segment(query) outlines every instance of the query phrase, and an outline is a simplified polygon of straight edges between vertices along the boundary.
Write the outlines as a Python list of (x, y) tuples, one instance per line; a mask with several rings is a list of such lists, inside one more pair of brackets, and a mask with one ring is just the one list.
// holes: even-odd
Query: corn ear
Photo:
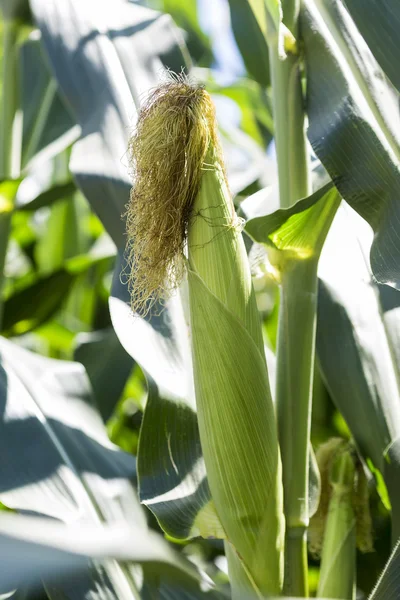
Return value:
[(259, 598), (280, 593), (282, 582), (284, 526), (283, 519), (281, 469), (276, 423), (270, 391), (260, 323), (240, 222), (236, 215), (227, 184), (217, 135), (214, 109), (208, 93), (180, 77), (153, 92), (140, 114), (136, 135), (131, 142), (132, 170), (136, 179), (127, 213), (128, 243), (131, 260), (130, 279), (133, 309), (143, 315), (180, 284), (185, 269), (188, 280), (193, 368), (200, 437), (213, 503), (228, 545), (234, 598)]
[(279, 593), (281, 588), (283, 538), (281, 472), (275, 417), (270, 392), (259, 319), (245, 247), (227, 186), (217, 149), (210, 148), (201, 180), (199, 192), (194, 203), (194, 213), (188, 230), (189, 288), (194, 375), (200, 435), (210, 488), (219, 518), (229, 540), (242, 560), (244, 567), (256, 589), (263, 595)]

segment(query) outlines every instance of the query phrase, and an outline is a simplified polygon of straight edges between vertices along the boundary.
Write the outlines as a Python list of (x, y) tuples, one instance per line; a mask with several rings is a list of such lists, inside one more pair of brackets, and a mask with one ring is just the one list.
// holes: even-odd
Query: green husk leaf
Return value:
[[(282, 532), (280, 473), (279, 451), (276, 442), (276, 424), (266, 399), (270, 398), (269, 386), (264, 358), (243, 325), (209, 290), (197, 274), (189, 270), (190, 301), (195, 372), (196, 396), (200, 433), (210, 486), (217, 512), (228, 538), (234, 546), (253, 577), (256, 584), (263, 593), (278, 593), (281, 567), (280, 554), (283, 545)], [(268, 563), (264, 560), (268, 552)]]

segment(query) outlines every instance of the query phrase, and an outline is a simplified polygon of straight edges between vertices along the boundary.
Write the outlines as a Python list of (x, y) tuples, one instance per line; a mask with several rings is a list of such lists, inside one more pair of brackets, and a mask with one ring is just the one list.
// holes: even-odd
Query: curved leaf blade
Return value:
[(368, 600), (397, 600), (400, 593), (400, 539), (394, 548), (382, 574), (377, 583)]
[(104, 421), (108, 420), (113, 412), (135, 363), (121, 345), (113, 329), (109, 329), (88, 333), (78, 334), (73, 359), (83, 364), (90, 380), (100, 413)]
[(398, 201), (398, 192), (400, 181), (400, 116), (398, 104), (398, 94), (386, 79), (341, 1), (306, 0), (303, 5), (301, 20), (301, 28), (304, 39), (307, 68), (307, 109), (309, 121), (308, 137), (317, 155), (329, 173), (343, 198), (369, 222), (375, 231), (375, 239), (371, 249), (371, 262), (374, 275), (379, 281), (396, 287), (400, 286), (398, 266), (400, 258), (400, 246), (396, 230), (396, 224), (400, 218), (400, 205)]
[(400, 59), (400, 55), (399, 46), (397, 42), (400, 25), (400, 6), (396, 0), (345, 0), (348, 9), (357, 26), (380, 65), (394, 85), (400, 92), (400, 76), (398, 66)]
[[(270, 71), (268, 46), (266, 41), (265, 32), (262, 28), (262, 19), (257, 17), (252, 0), (229, 0), (232, 26), (233, 32), (247, 70), (250, 76), (263, 87), (268, 87), (270, 83)], [(252, 40), (251, 45), (248, 40)]]
[[(317, 337), (317, 351), (322, 372), (331, 395), (346, 421), (362, 454), (371, 459), (375, 467), (380, 469), (388, 487), (390, 497), (398, 497), (398, 476), (397, 471), (400, 457), (396, 453), (396, 445), (400, 435), (400, 404), (399, 371), (397, 357), (400, 346), (399, 328), (400, 306), (400, 292), (385, 286), (378, 286), (373, 278), (368, 261), (368, 255), (373, 234), (367, 224), (349, 207), (342, 206), (338, 212), (329, 234), (320, 260), (319, 273), (320, 280)], [(396, 540), (399, 530), (398, 503), (393, 502), (393, 521)], [(380, 294), (390, 292), (390, 298), (386, 297), (386, 305), (382, 301)]]
[(45, 59), (41, 45), (40, 40), (36, 38), (29, 38), (22, 46), (20, 55), (21, 81), (21, 106), (23, 113), (23, 124), (21, 158), (21, 167), (25, 171), (35, 166), (40, 162), (50, 159), (75, 141), (79, 136), (80, 130), (67, 110), (57, 88), (57, 83), (52, 77)]
[[(103, 521), (111, 522), (126, 519), (136, 526), (145, 527), (145, 520), (130, 481), (135, 475), (135, 459), (116, 448), (108, 439), (100, 417), (94, 408), (87, 377), (82, 365), (45, 358), (27, 351), (0, 337), (0, 440), (2, 459), (0, 474), (0, 498), (5, 505), (15, 510), (45, 515), (78, 526), (86, 522), (98, 526)], [(101, 591), (119, 590), (126, 585), (126, 579), (117, 563), (112, 562), (105, 567), (106, 578), (94, 567)], [(83, 585), (87, 591), (93, 583), (93, 578), (85, 576)], [(72, 587), (71, 598), (85, 592)]]
[[(273, 213), (261, 216), (255, 216), (254, 210), (252, 217), (246, 222), (245, 230), (255, 242), (262, 243), (283, 254), (287, 253), (289, 260), (300, 260), (313, 257), (318, 258), (331, 223), (340, 201), (340, 197), (332, 182), (330, 182), (308, 197), (300, 200), (289, 209), (279, 209)], [(283, 258), (277, 258), (278, 265), (283, 266)], [(258, 210), (264, 211), (262, 207), (258, 207)]]
[[(51, 579), (69, 576), (87, 570), (90, 561), (103, 562), (113, 560), (143, 564), (148, 574), (153, 573), (174, 584), (174, 588), (180, 585), (204, 591), (212, 587), (211, 581), (201, 575), (189, 561), (172, 549), (162, 537), (146, 528), (119, 523), (105, 526), (81, 525), (65, 525), (45, 519), (8, 514), (0, 516), (0, 554), (4, 566), (0, 578), (0, 588), (8, 590), (21, 585), (38, 584), (41, 578)], [(118, 595), (113, 597), (125, 600), (139, 597), (133, 594), (127, 582), (115, 590)]]

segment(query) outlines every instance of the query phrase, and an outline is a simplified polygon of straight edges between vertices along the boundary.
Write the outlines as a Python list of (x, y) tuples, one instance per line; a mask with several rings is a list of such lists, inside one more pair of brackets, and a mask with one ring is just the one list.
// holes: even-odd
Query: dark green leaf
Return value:
[(180, 0), (161, 0), (162, 11), (170, 14), (179, 27), (185, 31), (185, 39), (190, 55), (196, 62), (200, 62), (202, 66), (209, 66), (213, 59), (212, 49), (208, 38), (201, 28), (198, 19), (198, 5), (197, 0), (185, 0), (185, 3)]
[(345, 0), (346, 5), (356, 24), (378, 62), (389, 78), (399, 91), (400, 89), (400, 73), (398, 67), (400, 60), (400, 50), (398, 42), (398, 34), (400, 26), (400, 5), (397, 0)]
[(1, 8), (2, 14), (5, 20), (12, 20), (14, 19), (19, 21), (22, 23), (32, 23), (32, 18), (30, 12), (28, 0), (4, 0), (1, 4)]
[(7, 336), (14, 335), (20, 335), (31, 331), (47, 321), (61, 308), (78, 276), (86, 271), (93, 265), (109, 262), (111, 257), (107, 255), (94, 256), (90, 254), (74, 256), (64, 263), (64, 267), (44, 277), (40, 277), (31, 284), (15, 292), (4, 301), (4, 308), (2, 330)]
[(207, 88), (211, 93), (221, 95), (231, 99), (237, 104), (241, 112), (241, 129), (264, 148), (268, 145), (272, 138), (273, 132), (273, 120), (267, 94), (257, 83), (249, 79), (243, 78), (230, 85), (222, 86), (211, 80), (207, 82)]
[(396, 545), (386, 565), (384, 570), (368, 600), (397, 600), (400, 595), (400, 539)]
[(332, 178), (343, 198), (365, 218), (374, 229), (375, 237), (371, 250), (371, 262), (374, 275), (381, 282), (400, 288), (399, 266), (400, 262), (400, 245), (397, 227), (400, 217), (400, 205), (398, 198), (400, 183), (400, 122), (398, 93), (386, 79), (341, 1), (336, 0), (320, 3), (313, 0), (304, 0), (301, 20), (301, 29), (304, 41), (307, 70), (307, 108), (309, 123), (308, 136), (315, 152)]
[(20, 335), (31, 331), (52, 317), (61, 307), (70, 291), (73, 284), (76, 279), (76, 275), (70, 273), (64, 269), (62, 269), (46, 277), (40, 278), (28, 287), (14, 293), (4, 302), (2, 330), (7, 336), (14, 335)]
[(73, 194), (76, 190), (76, 185), (72, 180), (65, 183), (55, 185), (49, 189), (40, 193), (31, 200), (25, 203), (17, 204), (16, 208), (21, 211), (34, 211), (45, 206), (49, 206), (58, 201)]
[(243, 58), (246, 68), (250, 76), (254, 78), (258, 83), (264, 87), (268, 86), (270, 82), (269, 63), (269, 57), (268, 48), (265, 36), (254, 13), (249, 0), (229, 0), (232, 26), (236, 41)]

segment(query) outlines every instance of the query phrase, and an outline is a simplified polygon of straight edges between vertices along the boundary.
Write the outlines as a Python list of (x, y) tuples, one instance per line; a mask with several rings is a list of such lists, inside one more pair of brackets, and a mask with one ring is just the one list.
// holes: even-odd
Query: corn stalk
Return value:
[[(317, 260), (296, 262), (281, 278), (281, 288), (277, 348), (277, 377), (276, 398), (278, 415), (279, 435), (282, 459), (284, 495), (284, 509), (286, 521), (285, 559), (285, 575), (284, 592), (288, 595), (308, 597), (306, 529), (308, 525), (308, 466), (312, 385), (313, 379), (316, 313)], [(280, 208), (288, 208), (301, 198), (309, 196), (310, 184), (304, 120), (304, 102), (301, 84), (301, 58), (297, 44), (298, 30), (297, 23), (299, 3), (293, 0), (282, 2), (283, 22), (275, 22), (270, 13), (268, 18), (269, 30), (270, 63), (272, 80), (275, 138), (278, 164)]]

